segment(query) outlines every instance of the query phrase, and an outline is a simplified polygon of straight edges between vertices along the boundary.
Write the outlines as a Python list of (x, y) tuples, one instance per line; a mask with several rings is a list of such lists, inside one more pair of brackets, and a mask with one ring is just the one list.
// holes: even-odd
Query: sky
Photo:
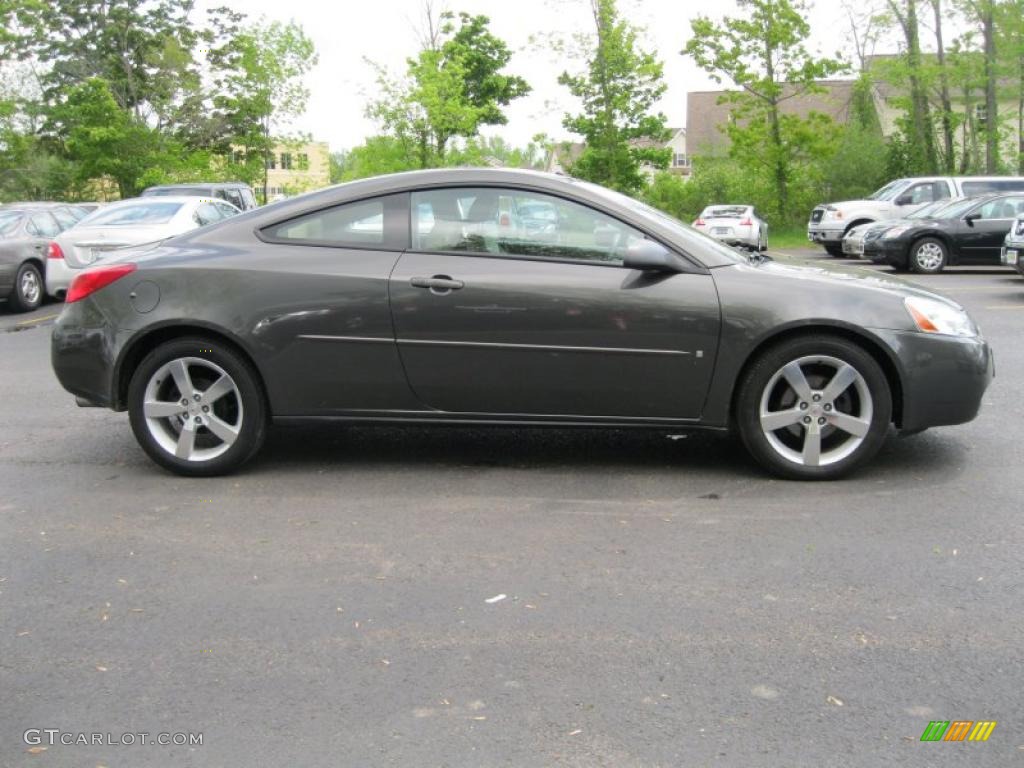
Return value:
[[(320, 60), (305, 79), (310, 92), (306, 113), (292, 123), (292, 130), (311, 134), (315, 140), (328, 141), (333, 151), (354, 146), (376, 132), (374, 123), (363, 116), (366, 103), (375, 96), (375, 75), (366, 58), (388, 67), (394, 74), (403, 71), (405, 59), (419, 50), (417, 27), (422, 28), (423, 0), (228, 0), (228, 5), (253, 17), (299, 22), (315, 44)], [(558, 58), (547, 45), (530, 42), (538, 32), (565, 37), (592, 27), (588, 0), (446, 0), (446, 9), (490, 16), (492, 32), (506, 41), (514, 55), (506, 71), (523, 76), (533, 87), (532, 93), (507, 107), (508, 125), (483, 129), (485, 135), (497, 134), (516, 145), (525, 145), (535, 134), (544, 133), (556, 140), (573, 138), (561, 126), (562, 114), (576, 105), (564, 87), (557, 84), (557, 76), (568, 67), (577, 68), (579, 63)], [(734, 0), (701, 3), (696, 0), (620, 0), (619, 9), (632, 23), (645, 28), (645, 48), (656, 51), (663, 62), (667, 93), (658, 106), (672, 127), (685, 125), (686, 92), (719, 87), (689, 59), (679, 55), (690, 33), (689, 19), (704, 13), (713, 17), (738, 13)], [(832, 56), (845, 47), (848, 24), (839, 0), (817, 0), (811, 11), (812, 47)], [(200, 8), (224, 5), (223, 0), (204, 0)]]

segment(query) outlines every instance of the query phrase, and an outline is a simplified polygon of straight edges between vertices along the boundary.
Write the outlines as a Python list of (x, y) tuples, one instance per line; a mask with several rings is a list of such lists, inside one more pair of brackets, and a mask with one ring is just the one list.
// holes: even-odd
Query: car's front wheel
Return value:
[(842, 257), (843, 253), (841, 244), (834, 245), (828, 244), (824, 246), (826, 251), (830, 256), (835, 257)]
[(858, 345), (842, 338), (827, 336), (809, 336), (786, 341), (770, 349), (755, 361), (740, 382), (736, 404), (736, 421), (744, 443), (754, 458), (775, 474), (792, 479), (833, 479), (844, 475), (874, 456), (883, 443), (892, 416), (892, 397), (884, 372), (874, 358)]
[(923, 238), (912, 245), (910, 250), (909, 265), (911, 270), (920, 274), (935, 274), (942, 271), (948, 261), (948, 250), (943, 242), (935, 238)]
[(31, 262), (25, 262), (19, 268), (16, 274), (14, 286), (10, 297), (14, 310), (24, 312), (31, 311), (39, 307), (43, 301), (44, 291), (44, 285), (42, 276), (38, 267)]
[(211, 476), (232, 472), (252, 457), (263, 443), (268, 421), (267, 410), (256, 372), (235, 350), (217, 341), (196, 336), (168, 342), (159, 346), (144, 359), (133, 374), (128, 390), (128, 408), (132, 429), (140, 445), (156, 463), (176, 473), (189, 476)]

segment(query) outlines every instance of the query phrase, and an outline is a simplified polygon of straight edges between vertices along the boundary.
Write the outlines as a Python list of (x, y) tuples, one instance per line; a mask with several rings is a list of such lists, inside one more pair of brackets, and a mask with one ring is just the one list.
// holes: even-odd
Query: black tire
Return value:
[[(10, 295), (10, 303), (15, 311), (24, 312), (32, 311), (42, 305), (45, 294), (45, 284), (39, 269), (33, 262), (25, 262), (19, 268), (16, 274), (14, 286)], [(30, 288), (31, 284), (35, 286), (34, 293)]]
[[(750, 454), (770, 472), (784, 478), (803, 480), (830, 480), (842, 477), (873, 458), (884, 442), (892, 416), (892, 398), (888, 382), (882, 369), (872, 356), (857, 344), (843, 338), (826, 335), (813, 335), (783, 341), (762, 353), (747, 370), (738, 387), (735, 414), (737, 429)], [(762, 427), (760, 414), (763, 397), (769, 399), (778, 386), (788, 386), (777, 378), (784, 367), (795, 361), (818, 357), (851, 365), (860, 378), (857, 384), (851, 384), (834, 402), (828, 413), (820, 413), (823, 403), (812, 403), (821, 418), (850, 414), (862, 417), (862, 425), (866, 425), (866, 434), (858, 438), (830, 424), (821, 427), (820, 447), (836, 446), (821, 456), (830, 462), (814, 467), (785, 456), (777, 446), (786, 449), (783, 440), (794, 441), (793, 453), (807, 437), (809, 428), (801, 422), (772, 432), (774, 443)], [(822, 390), (828, 379), (815, 380), (813, 374), (805, 379), (812, 390)], [(792, 408), (796, 414), (799, 403), (779, 404), (780, 409)], [(870, 395), (870, 400), (860, 401), (860, 386)], [(870, 419), (866, 418), (865, 401), (871, 412)], [(807, 364), (810, 371), (814, 369), (814, 362)], [(800, 414), (815, 412), (809, 409)]]
[(938, 238), (926, 237), (914, 242), (909, 249), (908, 262), (910, 270), (919, 274), (936, 274), (941, 272), (947, 264), (949, 254), (947, 246)]
[[(128, 408), (131, 426), (137, 441), (154, 462), (178, 475), (202, 477), (226, 474), (236, 470), (256, 454), (264, 442), (269, 421), (268, 410), (258, 374), (250, 363), (229, 346), (211, 339), (199, 337), (186, 337), (162, 344), (146, 356), (132, 375), (128, 391)], [(144, 402), (152, 380), (167, 364), (184, 359), (197, 361), (187, 367), (191, 376), (202, 376), (208, 363), (229, 376), (236, 389), (209, 406), (216, 411), (221, 401), (228, 401), (224, 407), (234, 410), (233, 427), (237, 426), (237, 435), (229, 445), (219, 439), (206, 427), (196, 427), (195, 441), (201, 449), (203, 439), (216, 450), (226, 445), (221, 454), (207, 458), (190, 460), (178, 457), (160, 442), (153, 432), (163, 430), (166, 439), (174, 440), (174, 417), (149, 420), (144, 413)], [(211, 385), (197, 378), (195, 391), (200, 394)], [(173, 386), (172, 392), (178, 392), (178, 387), (168, 378), (165, 387)]]
[(842, 257), (843, 253), (841, 244), (835, 245), (827, 244), (823, 246), (825, 250), (831, 257)]

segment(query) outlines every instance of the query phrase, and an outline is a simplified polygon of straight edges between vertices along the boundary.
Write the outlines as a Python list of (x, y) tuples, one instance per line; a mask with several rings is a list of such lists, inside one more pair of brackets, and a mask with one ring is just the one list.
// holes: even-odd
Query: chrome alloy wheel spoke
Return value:
[(842, 460), (852, 454), (869, 434), (871, 428), (873, 403), (867, 381), (853, 365), (832, 356), (808, 356), (790, 362), (780, 368), (769, 381), (763, 391), (758, 415), (762, 431), (770, 446), (781, 456), (794, 463), (809, 467), (825, 466)]

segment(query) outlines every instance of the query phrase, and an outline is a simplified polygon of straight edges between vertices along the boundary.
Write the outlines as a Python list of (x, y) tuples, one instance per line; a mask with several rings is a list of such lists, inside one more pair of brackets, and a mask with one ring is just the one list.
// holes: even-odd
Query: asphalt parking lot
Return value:
[[(1024, 439), (1020, 382), (1024, 381), (1024, 279), (1006, 269), (957, 269), (918, 281), (962, 301), (995, 347), (997, 376), (976, 422), (889, 441), (874, 464), (851, 479), (827, 484), (788, 483), (765, 476), (731, 438), (642, 432), (382, 428), (278, 428), (258, 460), (234, 477), (190, 482), (158, 470), (137, 448), (124, 414), (76, 407), (49, 370), (49, 327), (60, 305), (48, 304), (30, 315), (0, 315), (0, 766), (882, 766), (1007, 766), (1024, 760), (1022, 490)], [(74, 734), (202, 733), (201, 746), (54, 745), (39, 751), (22, 740), (26, 729), (57, 729)], [(993, 720), (999, 723), (986, 743), (921, 743), (930, 720)]]

